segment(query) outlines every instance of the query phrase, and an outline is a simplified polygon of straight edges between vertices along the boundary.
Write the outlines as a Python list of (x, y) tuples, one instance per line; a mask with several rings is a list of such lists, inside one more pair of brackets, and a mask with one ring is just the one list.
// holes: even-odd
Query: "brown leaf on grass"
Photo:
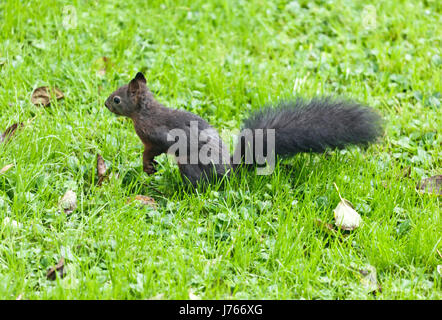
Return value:
[(97, 159), (97, 166), (98, 182), (98, 186), (102, 186), (101, 185), (106, 176), (106, 171), (107, 169), (104, 160), (100, 154), (98, 154)]
[(51, 88), (44, 86), (45, 87), (40, 87), (34, 90), (33, 94), (32, 92), (31, 100), (34, 105), (42, 105), (45, 107), (50, 105), (52, 97), (53, 97), (54, 95), (57, 100), (64, 98), (64, 94), (57, 88)]
[(64, 265), (64, 257), (61, 257), (57, 264), (53, 267), (50, 268), (47, 272), (47, 279), (52, 280), (52, 281), (56, 279), (57, 272), (59, 276), (61, 278), (63, 278), (65, 276)]
[(418, 192), (425, 193), (438, 195), (442, 195), (442, 175), (437, 175), (429, 178), (424, 179), (418, 184), (416, 188)]
[(407, 166), (403, 168), (401, 172), (402, 177), (407, 178), (409, 178), (411, 175), (411, 166)]
[(150, 206), (156, 209), (157, 205), (155, 201), (152, 197), (142, 195), (138, 195), (133, 198), (134, 199), (129, 198), (128, 201), (129, 202), (137, 201), (144, 205)]
[(23, 127), (25, 125), (22, 123), (15, 123), (6, 129), (2, 135), (1, 133), (0, 139), (0, 143), (5, 142), (7, 142), (10, 138), (15, 132), (19, 127)]
[(77, 198), (76, 193), (71, 190), (68, 190), (59, 202), (59, 206), (63, 209), (66, 214), (70, 214), (71, 213), (76, 209), (77, 205)]
[(103, 57), (96, 59), (93, 63), (92, 67), (95, 71), (96, 70), (97, 75), (104, 76), (108, 70), (110, 70), (113, 64), (111, 63), (110, 59), (104, 56)]
[(14, 164), (10, 164), (8, 165), (7, 165), (0, 170), (0, 175), (4, 174), (5, 173), (11, 168), (15, 165)]

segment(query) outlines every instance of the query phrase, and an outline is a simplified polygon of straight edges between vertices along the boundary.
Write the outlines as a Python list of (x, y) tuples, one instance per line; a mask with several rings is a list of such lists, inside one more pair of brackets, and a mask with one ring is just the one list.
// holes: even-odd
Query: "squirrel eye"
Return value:
[(113, 98), (114, 103), (119, 104), (121, 102), (120, 97), (116, 96)]

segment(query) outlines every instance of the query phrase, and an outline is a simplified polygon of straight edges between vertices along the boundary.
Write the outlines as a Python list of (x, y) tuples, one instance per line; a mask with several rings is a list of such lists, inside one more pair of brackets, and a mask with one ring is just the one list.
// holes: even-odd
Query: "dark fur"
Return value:
[[(342, 148), (350, 144), (366, 144), (374, 141), (382, 133), (381, 118), (370, 109), (356, 103), (323, 98), (325, 99), (314, 99), (308, 102), (300, 99), (290, 102), (280, 103), (276, 108), (266, 107), (252, 114), (249, 118), (245, 120), (243, 128), (256, 129), (275, 129), (275, 140), (276, 156), (291, 156), (300, 152), (322, 152), (327, 148)], [(167, 108), (156, 101), (146, 85), (146, 78), (139, 72), (134, 79), (127, 85), (121, 87), (111, 94), (105, 102), (106, 107), (111, 111), (119, 115), (130, 117), (133, 121), (136, 132), (144, 144), (145, 148), (143, 155), (143, 169), (148, 174), (155, 173), (154, 158), (162, 153), (166, 153), (174, 141), (167, 141), (167, 135), (170, 130), (180, 128), (189, 134), (191, 121), (198, 121), (198, 132), (209, 129), (206, 140), (198, 142), (198, 151), (204, 146), (214, 146), (222, 151), (224, 163), (220, 164), (186, 164), (182, 159), (190, 156), (190, 147), (187, 148), (187, 155), (176, 154), (181, 174), (194, 185), (203, 180), (210, 180), (214, 177), (221, 177), (231, 173), (231, 169), (236, 167), (228, 156), (228, 152), (215, 129), (202, 118), (189, 112)], [(244, 146), (240, 149), (243, 156), (245, 154), (244, 141), (240, 141)], [(273, 150), (264, 150), (267, 154)]]
[(354, 102), (339, 100), (334, 100), (330, 98), (316, 98), (309, 101), (298, 99), (294, 101), (286, 101), (273, 108), (269, 107), (264, 108), (254, 113), (244, 121), (243, 128), (256, 129), (275, 129), (275, 143), (276, 155), (283, 157), (292, 156), (300, 152), (323, 152), (328, 148), (343, 148), (348, 145), (353, 144), (365, 145), (374, 141), (382, 132), (382, 122), (380, 116), (371, 109)]

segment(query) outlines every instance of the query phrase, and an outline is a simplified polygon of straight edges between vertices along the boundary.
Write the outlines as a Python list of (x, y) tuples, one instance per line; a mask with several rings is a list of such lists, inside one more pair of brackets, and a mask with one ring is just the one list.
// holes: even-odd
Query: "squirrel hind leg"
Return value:
[(231, 174), (232, 168), (229, 164), (222, 164), (216, 165), (208, 164), (210, 165), (196, 164), (183, 164), (178, 162), (179, 169), (183, 180), (190, 183), (195, 187), (199, 184), (210, 183), (217, 180), (217, 179)]
[(193, 186), (196, 187), (198, 183), (202, 176), (202, 172), (198, 164), (183, 164), (179, 162), (178, 161), (178, 166), (183, 180), (184, 182), (189, 183)]

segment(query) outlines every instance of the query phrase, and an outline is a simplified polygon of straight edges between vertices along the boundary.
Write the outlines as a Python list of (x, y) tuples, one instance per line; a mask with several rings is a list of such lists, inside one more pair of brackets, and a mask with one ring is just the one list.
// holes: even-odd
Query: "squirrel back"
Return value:
[[(342, 100), (334, 100), (330, 98), (318, 98), (308, 101), (300, 99), (283, 102), (274, 107), (266, 107), (251, 114), (245, 121), (234, 153), (231, 158), (226, 146), (216, 130), (202, 118), (190, 112), (166, 108), (156, 101), (146, 85), (146, 80), (142, 73), (137, 73), (136, 77), (127, 85), (120, 87), (107, 98), (105, 105), (111, 112), (132, 118), (137, 135), (144, 142), (143, 168), (146, 173), (153, 174), (156, 170), (154, 157), (163, 153), (175, 154), (182, 177), (194, 185), (205, 180), (211, 180), (215, 177), (221, 177), (231, 174), (238, 165), (246, 160), (248, 153), (253, 156), (245, 162), (255, 164), (259, 163), (256, 155), (259, 148), (267, 157), (271, 155), (283, 157), (292, 156), (300, 152), (322, 152), (329, 148), (342, 148), (351, 144), (367, 144), (374, 141), (382, 132), (381, 117), (371, 109), (358, 103)], [(256, 137), (261, 134), (265, 138), (274, 137), (273, 144), (260, 145)], [(250, 136), (243, 134), (250, 132)]]

